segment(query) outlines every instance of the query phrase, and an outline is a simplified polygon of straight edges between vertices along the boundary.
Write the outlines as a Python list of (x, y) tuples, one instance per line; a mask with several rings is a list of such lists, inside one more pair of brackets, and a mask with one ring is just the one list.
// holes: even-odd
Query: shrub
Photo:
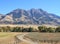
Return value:
[(47, 29), (46, 31), (47, 27), (45, 26), (39, 26), (38, 28), (40, 32), (47, 32)]
[(48, 29), (47, 27), (47, 32), (55, 32), (55, 29), (51, 27), (49, 27)]
[(31, 28), (30, 26), (28, 29), (28, 32), (32, 32), (33, 30), (32, 26)]
[(60, 32), (60, 26), (56, 28), (55, 32)]

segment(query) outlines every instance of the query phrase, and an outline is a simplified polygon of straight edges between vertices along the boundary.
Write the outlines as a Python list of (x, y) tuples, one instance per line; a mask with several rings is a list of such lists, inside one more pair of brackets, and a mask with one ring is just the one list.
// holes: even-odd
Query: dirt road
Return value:
[(24, 36), (27, 34), (20, 34), (22, 35), (17, 35), (17, 38), (20, 40), (29, 44), (39, 44), (36, 42), (31, 41), (33, 40), (27, 39), (29, 40), (25, 39), (24, 40)]

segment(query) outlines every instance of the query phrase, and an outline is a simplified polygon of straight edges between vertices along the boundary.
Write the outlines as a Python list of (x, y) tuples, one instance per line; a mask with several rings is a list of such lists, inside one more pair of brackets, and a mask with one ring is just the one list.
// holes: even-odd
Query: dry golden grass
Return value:
[(18, 40), (14, 37), (18, 34), (22, 34), (21, 33), (11, 32), (0, 32), (0, 44), (15, 44), (17, 41)]
[[(19, 34), (19, 35), (24, 33), (11, 32), (0, 32), (0, 44), (30, 44), (25, 42), (24, 42), (17, 39), (15, 36)], [(58, 38), (60, 41), (60, 33), (42, 33), (32, 32), (30, 33), (29, 33), (24, 37), (28, 36), (29, 39), (32, 38), (31, 40), (35, 40), (32, 42), (37, 42), (40, 44), (49, 44), (50, 43), (51, 44), (51, 42), (47, 43), (49, 42), (41, 42), (36, 41), (39, 40), (43, 39), (43, 40), (44, 41), (44, 39), (47, 39), (48, 38), (49, 39), (53, 38), (54, 39)], [(56, 43), (59, 44), (60, 44), (60, 42)], [(53, 43), (55, 44), (55, 42)]]
[(31, 33), (30, 33), (26, 35), (25, 34), (25, 38), (29, 38), (30, 39), (34, 42), (37, 42), (39, 44), (60, 44), (60, 33), (43, 33), (33, 32)]
[(60, 41), (60, 33), (42, 33), (36, 32), (32, 32), (28, 34), (24, 37), (32, 38), (30, 39), (35, 40), (51, 40), (56, 41)]
[(19, 34), (21, 33), (11, 32), (0, 32), (0, 39), (5, 39), (6, 38), (13, 37), (18, 34)]
[(28, 44), (30, 43), (22, 42), (19, 44)]

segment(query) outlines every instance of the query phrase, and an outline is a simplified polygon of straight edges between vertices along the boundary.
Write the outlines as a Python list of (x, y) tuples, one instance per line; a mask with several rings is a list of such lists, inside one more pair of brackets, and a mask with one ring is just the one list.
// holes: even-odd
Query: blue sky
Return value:
[(50, 13), (53, 13), (59, 16), (60, 16), (60, 0), (0, 0), (0, 13), (3, 14), (9, 13), (11, 11), (18, 8), (23, 9), (28, 9), (26, 10), (33, 8), (39, 9), (40, 8)]

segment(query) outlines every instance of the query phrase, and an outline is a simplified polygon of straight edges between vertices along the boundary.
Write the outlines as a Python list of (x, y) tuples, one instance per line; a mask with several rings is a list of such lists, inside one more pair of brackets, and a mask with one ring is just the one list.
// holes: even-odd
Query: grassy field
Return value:
[(17, 42), (15, 41), (17, 41), (15, 37), (17, 34), (21, 34), (22, 33), (18, 33), (14, 32), (15, 33), (11, 32), (0, 32), (0, 44), (13, 44)]
[(24, 36), (26, 37), (24, 38), (28, 38), (35, 42), (37, 42), (39, 44), (60, 44), (60, 33), (41, 33), (37, 32), (33, 32), (31, 33), (30, 33)]
[(0, 39), (4, 39), (9, 37), (13, 37), (18, 34), (20, 33), (12, 32), (0, 32)]
[(33, 40), (33, 41), (36, 40), (48, 40), (46, 41), (50, 40), (55, 41), (60, 41), (60, 33), (41, 33), (37, 32), (33, 32), (28, 34), (24, 37), (27, 37)]
[[(33, 32), (29, 32), (28, 34), (23, 37), (26, 38), (26, 37), (30, 39), (35, 42), (38, 42), (38, 40), (41, 41), (42, 39), (42, 41), (47, 40), (47, 41), (51, 40), (56, 41), (60, 41), (60, 33), (45, 33)], [(19, 35), (24, 33), (19, 32), (21, 33), (13, 32), (0, 32), (0, 44), (28, 44), (25, 42), (19, 41), (14, 37), (19, 34)], [(42, 44), (44, 44), (43, 42)], [(48, 44), (47, 42), (46, 44)], [(60, 44), (59, 42), (58, 44)], [(42, 42), (40, 42), (40, 43), (41, 43)]]
[(18, 42), (18, 39), (16, 37), (16, 35), (24, 34), (21, 32), (0, 32), (0, 44), (27, 44), (27, 43), (19, 40)]

